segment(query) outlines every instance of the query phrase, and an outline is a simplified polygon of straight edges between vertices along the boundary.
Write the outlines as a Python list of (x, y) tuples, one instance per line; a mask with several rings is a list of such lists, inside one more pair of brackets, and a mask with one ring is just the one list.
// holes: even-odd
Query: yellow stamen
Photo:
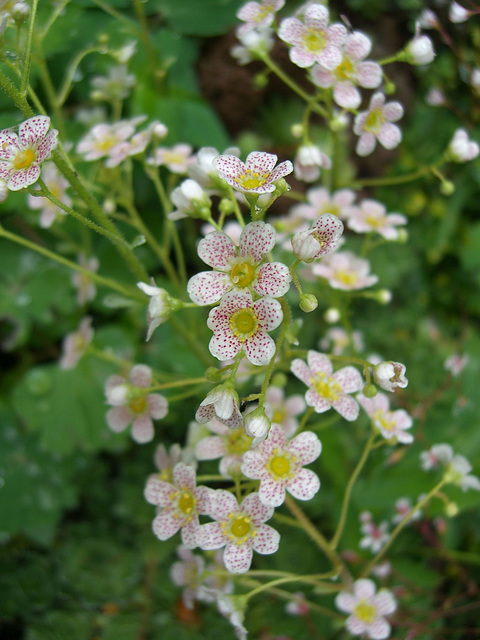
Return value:
[(36, 160), (36, 156), (35, 152), (31, 149), (26, 149), (17, 153), (13, 163), (14, 168), (18, 170), (25, 169), (29, 168)]
[(230, 328), (233, 334), (242, 342), (252, 337), (256, 333), (258, 326), (258, 320), (253, 310), (249, 308), (241, 309), (233, 314), (230, 319)]
[(382, 111), (380, 108), (373, 110), (367, 115), (364, 126), (365, 130), (372, 133), (377, 134), (382, 126), (386, 121)]
[(137, 397), (130, 401), (128, 405), (132, 412), (139, 414), (144, 413), (147, 407), (147, 402), (146, 397), (142, 395)]
[(335, 381), (333, 377), (329, 376), (322, 372), (316, 375), (312, 380), (312, 385), (319, 395), (324, 398), (327, 402), (332, 403), (336, 401), (341, 393), (342, 389), (340, 385)]
[(368, 602), (366, 599), (362, 599), (355, 607), (354, 612), (355, 616), (364, 623), (369, 624), (373, 623), (376, 617), (377, 613), (376, 607)]
[(321, 51), (325, 47), (326, 43), (326, 39), (324, 33), (319, 31), (308, 30), (306, 34), (303, 39), (304, 47), (309, 51), (313, 53), (317, 53)]
[(232, 282), (239, 287), (246, 287), (251, 284), (254, 279), (255, 275), (255, 266), (246, 261), (242, 261), (244, 262), (239, 262), (233, 266), (230, 275)]
[(267, 181), (270, 174), (266, 173), (261, 174), (250, 169), (246, 169), (245, 173), (237, 177), (237, 182), (239, 186), (247, 190), (251, 190), (264, 185)]

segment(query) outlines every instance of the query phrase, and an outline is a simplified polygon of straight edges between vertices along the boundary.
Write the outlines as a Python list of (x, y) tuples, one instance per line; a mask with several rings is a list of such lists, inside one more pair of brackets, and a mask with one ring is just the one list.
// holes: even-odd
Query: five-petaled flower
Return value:
[(358, 579), (353, 586), (353, 593), (342, 591), (336, 597), (335, 602), (338, 609), (351, 615), (346, 619), (346, 628), (352, 635), (364, 635), (372, 640), (383, 640), (389, 637), (391, 626), (383, 616), (393, 613), (396, 609), (396, 600), (389, 590), (383, 589), (376, 593), (376, 587), (373, 581), (366, 579)]
[(348, 227), (358, 233), (364, 233), (375, 232), (389, 240), (394, 240), (398, 238), (398, 226), (407, 224), (407, 218), (399, 213), (395, 213), (387, 214), (386, 208), (382, 203), (372, 199), (366, 198), (359, 205), (350, 208), (347, 223)]
[(413, 436), (405, 431), (413, 426), (413, 421), (411, 417), (405, 410), (401, 409), (394, 411), (390, 411), (390, 404), (388, 396), (382, 393), (378, 393), (372, 398), (368, 398), (360, 394), (356, 398), (371, 419), (372, 425), (385, 439), (406, 444), (413, 442)]
[(201, 272), (193, 276), (187, 284), (187, 292), (194, 303), (201, 305), (217, 303), (225, 294), (233, 289), (243, 290), (248, 289), (262, 296), (269, 296), (275, 298), (282, 296), (288, 291), (292, 279), (288, 267), (280, 262), (262, 262), (275, 245), (276, 232), (272, 225), (258, 221), (247, 224), (241, 233), (239, 247), (236, 247), (232, 239), (222, 231), (213, 231), (199, 241), (198, 254), (203, 261), (214, 269), (213, 271)]
[(240, 351), (244, 352), (247, 358), (252, 364), (261, 366), (270, 362), (275, 352), (275, 341), (266, 333), (279, 326), (283, 319), (283, 312), (280, 302), (270, 297), (265, 297), (253, 302), (250, 292), (246, 291), (239, 291), (226, 294), (222, 299), (219, 306), (211, 310), (206, 324), (214, 333), (209, 345), (210, 352), (221, 361), (229, 360), (235, 357)]
[(246, 435), (243, 429), (232, 429), (222, 423), (215, 418), (206, 424), (210, 431), (217, 435), (207, 436), (198, 441), (195, 448), (195, 455), (198, 461), (207, 460), (220, 459), (219, 466), (220, 475), (229, 478), (239, 474), (241, 464), (243, 460), (243, 455), (252, 447), (252, 439)]
[(363, 60), (369, 55), (372, 44), (370, 39), (361, 32), (354, 32), (348, 36), (343, 49), (341, 62), (335, 69), (330, 70), (321, 64), (314, 65), (311, 71), (311, 78), (313, 83), (322, 88), (328, 88), (333, 87), (333, 98), (338, 105), (346, 109), (357, 109), (361, 103), (361, 94), (356, 85), (370, 89), (376, 88), (380, 85), (382, 78), (382, 69), (377, 63)]
[(370, 264), (368, 260), (364, 258), (360, 258), (350, 251), (340, 251), (329, 256), (319, 264), (315, 264), (312, 268), (313, 274), (321, 277), (327, 279), (330, 286), (335, 289), (346, 290), (357, 290), (372, 286), (378, 281), (378, 276), (369, 274), (370, 268)]
[(247, 157), (245, 163), (235, 156), (230, 154), (222, 155), (215, 159), (213, 163), (217, 170), (220, 177), (236, 190), (246, 193), (250, 193), (259, 195), (273, 192), (276, 187), (275, 182), (289, 174), (293, 171), (293, 164), (288, 160), (281, 163), (275, 167), (278, 159), (276, 155), (264, 152), (252, 152)]
[(0, 132), (0, 179), (5, 182), (9, 190), (16, 191), (34, 184), (40, 176), (41, 171), (40, 165), (51, 156), (51, 152), (58, 146), (57, 138), (58, 132), (55, 128), (48, 132), (51, 122), (49, 117), (40, 115), (31, 118), (20, 124), (18, 128), (18, 135), (10, 128)]
[(267, 439), (252, 450), (245, 453), (241, 469), (246, 478), (260, 479), (259, 497), (263, 504), (278, 508), (285, 500), (285, 489), (299, 500), (311, 500), (320, 488), (320, 480), (312, 470), (302, 468), (317, 459), (321, 451), (321, 443), (315, 433), (309, 431), (303, 432), (292, 439), (288, 440), (281, 426), (273, 423)]
[(231, 384), (225, 383), (214, 388), (201, 403), (196, 413), (195, 417), (196, 421), (202, 424), (206, 423), (213, 419), (217, 419), (230, 428), (238, 428), (243, 422), (242, 416), (240, 412), (238, 394)]
[(165, 482), (154, 475), (149, 478), (144, 492), (145, 498), (149, 503), (161, 508), (152, 525), (155, 534), (162, 542), (173, 536), (180, 528), (182, 543), (189, 549), (194, 549), (198, 544), (197, 537), (199, 530), (198, 514), (210, 514), (210, 494), (214, 491), (204, 486), (196, 487), (196, 473), (194, 467), (177, 462), (173, 470), (173, 478), (172, 483)]
[(397, 147), (401, 140), (402, 136), (400, 128), (396, 125), (391, 123), (398, 121), (403, 115), (403, 106), (398, 102), (390, 102), (385, 104), (385, 96), (379, 92), (373, 95), (370, 101), (368, 110), (360, 113), (356, 116), (354, 126), (354, 133), (360, 136), (356, 148), (357, 155), (366, 156), (373, 152), (377, 139), (384, 148), (391, 149)]
[(262, 2), (250, 1), (246, 2), (238, 11), (236, 15), (238, 19), (243, 21), (246, 23), (239, 28), (239, 33), (242, 34), (256, 27), (261, 26), (267, 27), (271, 25), (275, 17), (275, 13), (281, 9), (285, 5), (285, 0), (262, 0)]
[(280, 535), (276, 530), (264, 523), (271, 518), (274, 512), (274, 508), (263, 504), (260, 499), (258, 493), (252, 493), (245, 497), (240, 506), (232, 494), (224, 490), (217, 490), (210, 494), (210, 506), (209, 515), (216, 521), (201, 525), (197, 536), (198, 546), (204, 550), (212, 550), (226, 546), (223, 557), (224, 564), (228, 571), (235, 573), (243, 573), (249, 570), (252, 561), (253, 551), (265, 555), (275, 553), (279, 545)]
[(345, 367), (334, 373), (331, 362), (326, 355), (309, 349), (308, 354), (308, 366), (302, 359), (294, 359), (291, 364), (291, 369), (294, 374), (309, 387), (305, 397), (307, 405), (314, 408), (316, 413), (323, 413), (332, 407), (348, 421), (354, 421), (358, 417), (359, 407), (355, 399), (346, 394), (358, 392), (363, 386), (363, 381), (359, 372), (352, 366)]
[(287, 18), (282, 21), (278, 34), (280, 38), (289, 44), (293, 45), (289, 53), (291, 61), (298, 66), (303, 68), (310, 67), (316, 62), (320, 63), (327, 69), (331, 70), (336, 68), (342, 61), (341, 47), (347, 38), (347, 28), (341, 24), (335, 24), (328, 26), (329, 18), (329, 11), (325, 6), (318, 4), (312, 4), (306, 8), (304, 17), (305, 23), (301, 22), (298, 18)]
[(147, 365), (135, 365), (130, 371), (128, 381), (123, 377), (116, 375), (111, 376), (107, 381), (105, 390), (107, 403), (114, 406), (106, 413), (106, 419), (109, 427), (116, 432), (121, 432), (132, 422), (132, 438), (139, 443), (150, 442), (154, 436), (154, 431), (152, 419), (161, 419), (168, 413), (168, 401), (161, 395), (147, 391), (152, 383), (152, 371)]

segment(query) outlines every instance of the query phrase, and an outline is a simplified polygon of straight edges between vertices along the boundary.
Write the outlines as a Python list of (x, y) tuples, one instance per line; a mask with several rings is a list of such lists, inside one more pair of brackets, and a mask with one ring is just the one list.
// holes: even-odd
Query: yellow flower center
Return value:
[(112, 135), (107, 135), (103, 139), (96, 141), (94, 145), (97, 150), (101, 152), (106, 153), (112, 149), (118, 141), (116, 137)]
[(303, 39), (304, 47), (309, 51), (313, 53), (317, 53), (321, 51), (326, 45), (326, 41), (324, 33), (322, 32), (312, 30), (308, 30), (306, 34)]
[(240, 546), (246, 542), (250, 537), (254, 537), (256, 533), (251, 523), (250, 517), (240, 513), (229, 513), (229, 523), (223, 522), (221, 526), (223, 530), (232, 542)]
[(367, 624), (373, 623), (376, 617), (377, 613), (376, 607), (368, 602), (366, 599), (362, 599), (355, 607), (354, 612), (355, 616), (361, 621)]
[(251, 449), (251, 438), (245, 435), (244, 431), (240, 429), (232, 429), (227, 436), (227, 440), (226, 447), (229, 454), (238, 455), (242, 455), (247, 451)]
[(147, 406), (147, 400), (145, 396), (141, 395), (131, 400), (128, 405), (132, 412), (139, 414), (143, 414), (146, 410)]
[(339, 210), (340, 212), (339, 206), (335, 204), (332, 202), (327, 202), (318, 209), (318, 214), (320, 215), (324, 213), (329, 213), (338, 217), (339, 215)]
[(267, 5), (265, 6), (260, 8), (260, 9), (255, 17), (253, 21), (258, 24), (260, 23), (274, 11), (274, 7), (272, 6)]
[(193, 512), (195, 505), (195, 499), (191, 492), (187, 490), (184, 490), (180, 497), (178, 501), (178, 507), (184, 514), (189, 515)]
[(242, 342), (250, 338), (256, 333), (258, 325), (258, 320), (253, 310), (253, 309), (248, 308), (246, 309), (241, 309), (233, 314), (230, 319), (230, 328), (233, 334)]
[(339, 281), (347, 286), (353, 286), (357, 284), (358, 278), (358, 274), (354, 272), (339, 271), (335, 273), (335, 278)]
[(272, 419), (272, 423), (282, 424), (282, 423), (286, 416), (286, 414), (285, 410), (280, 409), (276, 409), (273, 414)]
[(163, 162), (166, 164), (181, 164), (186, 161), (185, 155), (174, 151), (163, 150)]
[(27, 149), (18, 152), (14, 160), (13, 164), (14, 168), (18, 170), (25, 169), (29, 168), (36, 160), (36, 156), (35, 152), (31, 149)]
[(278, 480), (281, 479), (285, 479), (293, 476), (292, 468), (296, 460), (295, 456), (283, 451), (281, 453), (279, 449), (274, 449), (270, 458), (266, 464), (267, 471)]
[(373, 227), (379, 227), (383, 226), (385, 219), (384, 217), (380, 217), (380, 218), (373, 215), (370, 215), (365, 218), (366, 223)]
[(237, 177), (236, 180), (237, 184), (244, 189), (251, 190), (264, 185), (267, 181), (270, 174), (266, 173), (261, 174), (250, 169), (246, 169), (245, 173)]
[(230, 275), (232, 282), (239, 287), (246, 287), (251, 284), (254, 279), (255, 275), (255, 266), (245, 261), (243, 262), (239, 262), (233, 266)]
[(367, 116), (365, 121), (364, 128), (367, 132), (378, 133), (381, 127), (386, 121), (382, 111), (380, 108), (378, 108), (371, 111)]
[(372, 422), (378, 427), (387, 431), (393, 431), (395, 427), (395, 422), (392, 418), (392, 412), (379, 409), (372, 414)]
[(350, 79), (354, 71), (354, 68), (352, 62), (349, 58), (345, 57), (340, 64), (334, 71), (335, 74), (340, 81), (344, 81)]
[(321, 372), (312, 379), (312, 385), (319, 395), (324, 398), (327, 402), (332, 403), (336, 401), (340, 395), (342, 390), (341, 386), (331, 376), (327, 376), (325, 373)]

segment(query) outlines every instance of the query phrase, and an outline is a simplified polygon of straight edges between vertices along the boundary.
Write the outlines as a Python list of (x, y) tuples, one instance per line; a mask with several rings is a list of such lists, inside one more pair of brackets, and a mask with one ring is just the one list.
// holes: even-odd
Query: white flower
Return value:
[(471, 16), (470, 12), (458, 3), (454, 1), (450, 4), (448, 16), (451, 22), (454, 23), (461, 23), (466, 21)]
[(408, 381), (405, 377), (406, 366), (401, 363), (390, 361), (386, 361), (376, 365), (373, 369), (373, 375), (375, 383), (382, 388), (388, 391), (392, 391), (397, 387), (404, 388), (408, 385)]
[(353, 593), (342, 591), (336, 597), (335, 601), (337, 608), (344, 612), (351, 614), (346, 621), (346, 628), (352, 635), (362, 635), (373, 640), (385, 640), (390, 634), (391, 626), (383, 616), (393, 613), (396, 609), (396, 602), (391, 592), (383, 589), (376, 594), (375, 584), (370, 579), (358, 579), (353, 586)]
[(269, 432), (271, 423), (269, 418), (267, 417), (263, 408), (259, 407), (245, 416), (244, 423), (245, 433), (250, 437), (255, 438), (251, 446), (255, 446), (266, 438)]
[(431, 40), (428, 36), (417, 33), (413, 39), (408, 43), (405, 49), (405, 60), (411, 64), (416, 65), (425, 65), (431, 63), (435, 56), (435, 52), (433, 48), (433, 44)]
[(449, 144), (448, 151), (451, 159), (456, 162), (466, 162), (476, 158), (479, 154), (480, 149), (477, 143), (469, 139), (468, 134), (464, 129), (458, 129), (455, 133), (453, 138)]
[(294, 163), (294, 174), (297, 179), (307, 182), (315, 182), (320, 175), (320, 168), (330, 169), (332, 165), (330, 158), (324, 153), (320, 149), (317, 145), (311, 144), (306, 144), (299, 147)]
[(467, 364), (469, 360), (468, 354), (464, 354), (462, 357), (460, 354), (453, 354), (447, 358), (444, 364), (444, 369), (451, 372), (452, 375), (456, 377), (461, 373)]
[(398, 146), (402, 138), (401, 131), (398, 126), (392, 123), (398, 121), (403, 115), (403, 106), (398, 102), (393, 102), (385, 103), (385, 96), (379, 92), (373, 95), (370, 101), (368, 110), (360, 113), (356, 116), (354, 126), (354, 133), (360, 136), (356, 148), (357, 155), (366, 156), (372, 153), (376, 145), (377, 139), (384, 148), (388, 149), (392, 149)]
[(480, 480), (478, 477), (471, 474), (472, 466), (468, 460), (463, 456), (459, 454), (456, 454), (446, 469), (444, 478), (447, 482), (455, 484), (461, 487), (463, 491), (467, 491), (469, 489), (480, 491)]
[(201, 403), (199, 408), (196, 413), (195, 419), (201, 424), (208, 422), (215, 417), (230, 428), (236, 428), (242, 424), (242, 418), (239, 407), (239, 397), (232, 385), (227, 382), (214, 388)]
[(211, 203), (209, 198), (201, 186), (194, 179), (187, 179), (178, 187), (171, 192), (171, 200), (177, 209), (168, 215), (169, 219), (176, 220), (190, 216), (209, 220), (211, 211)]

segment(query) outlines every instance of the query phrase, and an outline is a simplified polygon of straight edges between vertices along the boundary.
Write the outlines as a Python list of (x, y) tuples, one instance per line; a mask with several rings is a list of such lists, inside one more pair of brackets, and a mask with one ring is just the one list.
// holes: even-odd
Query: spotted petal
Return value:
[(333, 408), (344, 418), (349, 421), (353, 421), (357, 419), (359, 412), (359, 406), (355, 399), (347, 395), (343, 395), (332, 403)]
[(154, 430), (153, 423), (149, 415), (140, 415), (134, 419), (132, 427), (132, 437), (137, 443), (142, 444), (149, 442), (154, 439)]
[(236, 256), (236, 248), (232, 239), (226, 233), (219, 231), (213, 231), (199, 241), (197, 252), (200, 258), (207, 264), (213, 268), (222, 271), (226, 270), (229, 266), (229, 261)]
[(44, 138), (47, 132), (51, 122), (49, 116), (38, 115), (25, 121), (19, 125), (19, 137), (24, 147), (32, 147), (40, 140)]
[(7, 180), (7, 186), (9, 190), (13, 191), (17, 191), (21, 189), (25, 188), (33, 184), (37, 181), (40, 176), (41, 171), (39, 166), (35, 165), (31, 165), (28, 169), (16, 171), (9, 176)]
[(280, 297), (286, 294), (290, 287), (290, 283), (292, 278), (288, 267), (282, 263), (278, 262), (269, 262), (260, 267), (253, 285), (255, 292), (262, 296), (270, 296), (275, 298)]
[(280, 539), (280, 534), (274, 529), (268, 525), (262, 524), (256, 527), (256, 534), (252, 544), (254, 550), (262, 555), (266, 555), (274, 553), (278, 550)]
[(297, 473), (292, 481), (287, 485), (287, 489), (291, 495), (300, 500), (311, 500), (320, 488), (320, 481), (317, 475), (312, 471), (308, 469), (300, 469)]
[(177, 532), (181, 527), (182, 523), (181, 519), (175, 517), (173, 511), (163, 511), (157, 515), (152, 524), (153, 531), (158, 538), (163, 541), (168, 539), (177, 533)]
[(251, 565), (253, 553), (252, 549), (249, 545), (243, 544), (244, 545), (229, 544), (226, 548), (223, 555), (223, 559), (226, 569), (232, 573), (244, 573), (248, 571)]
[(251, 517), (253, 522), (256, 524), (262, 524), (271, 518), (274, 512), (273, 508), (267, 505), (264, 505), (261, 501), (258, 493), (250, 493), (243, 501), (241, 505), (241, 510)]
[(304, 465), (309, 464), (318, 458), (321, 452), (322, 448), (321, 442), (316, 434), (310, 431), (306, 431), (299, 434), (292, 439), (288, 445), (288, 452), (289, 452), (295, 455), (300, 465)]
[(197, 532), (197, 545), (203, 550), (212, 550), (224, 547), (228, 540), (224, 533), (220, 523), (218, 522), (211, 522), (200, 526)]
[(228, 274), (220, 271), (212, 271), (208, 272), (201, 272), (191, 277), (187, 285), (187, 292), (192, 302), (201, 306), (213, 304), (219, 301), (233, 286)]
[(308, 350), (308, 365), (313, 375), (320, 373), (324, 373), (326, 376), (330, 376), (332, 373), (332, 365), (330, 359), (326, 355), (319, 352), (312, 350)]
[(241, 234), (240, 239), (240, 256), (245, 257), (250, 256), (254, 259), (255, 263), (259, 263), (275, 246), (276, 233), (273, 226), (262, 221), (256, 221), (246, 225)]
[[(243, 345), (243, 349), (248, 360), (253, 364), (259, 366), (265, 365), (269, 363), (275, 354), (275, 342), (266, 332), (258, 331), (255, 335), (245, 341)], [(227, 360), (231, 358), (223, 358)]]
[(355, 367), (349, 366), (343, 368), (335, 373), (333, 376), (334, 380), (341, 386), (344, 393), (353, 393), (361, 390), (364, 384), (361, 375)]

